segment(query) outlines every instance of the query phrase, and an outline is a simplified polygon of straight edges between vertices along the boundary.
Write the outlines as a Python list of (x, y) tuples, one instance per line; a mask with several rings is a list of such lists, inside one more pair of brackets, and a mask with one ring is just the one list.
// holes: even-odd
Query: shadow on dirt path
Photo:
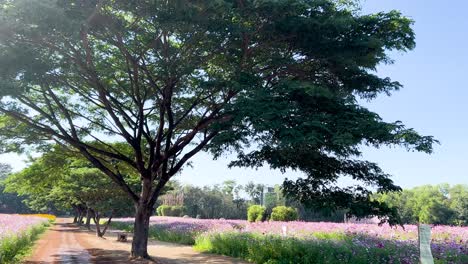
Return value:
[(170, 264), (200, 264), (204, 263), (213, 264), (245, 264), (246, 262), (233, 258), (216, 255), (204, 254), (194, 251), (191, 247), (177, 244), (154, 241), (149, 241), (148, 251), (154, 261), (142, 260), (130, 260), (131, 237), (124, 243), (116, 241), (117, 231), (111, 230), (106, 234), (106, 238), (100, 238), (96, 236), (94, 232), (78, 227), (71, 223), (71, 219), (62, 218), (58, 218), (56, 222), (41, 238), (36, 244), (31, 255), (24, 263), (29, 264), (75, 264), (102, 263), (109, 264), (134, 263), (145, 264), (149, 263)]

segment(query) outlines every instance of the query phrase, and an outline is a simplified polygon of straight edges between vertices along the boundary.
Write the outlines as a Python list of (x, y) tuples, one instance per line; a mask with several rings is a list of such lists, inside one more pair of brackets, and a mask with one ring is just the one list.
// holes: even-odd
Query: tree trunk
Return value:
[(102, 233), (101, 230), (99, 236), (102, 237), (104, 236), (107, 230), (110, 225), (114, 212), (112, 211), (110, 214), (110, 215), (107, 222), (106, 223), (103, 230), (102, 229)]
[(114, 213), (114, 211), (113, 210), (110, 214), (109, 218), (105, 225), (103, 230), (101, 232), (101, 228), (100, 221), (101, 217), (98, 212), (95, 212), (94, 215), (94, 220), (96, 224), (96, 235), (99, 237), (103, 237), (105, 234), (109, 226)]
[(84, 214), (84, 210), (80, 209), (79, 210), (78, 224), (80, 227), (83, 223)]
[(77, 207), (76, 206), (72, 206), (74, 213), (74, 218), (73, 223), (77, 223), (78, 221), (79, 215), (79, 211)]
[(145, 204), (136, 204), (136, 210), (134, 226), (133, 242), (132, 243), (131, 256), (135, 258), (149, 258), (147, 250), (148, 237), (149, 233), (149, 219), (151, 215), (152, 211), (152, 206)]
[(85, 225), (88, 230), (91, 230), (91, 225), (90, 227), (91, 221), (91, 219), (92, 213), (90, 209), (91, 208), (87, 208), (86, 213), (86, 221)]
[(96, 236), (101, 237), (102, 237), (100, 229), (100, 216), (98, 211), (94, 211), (93, 218), (95, 223), (96, 231)]

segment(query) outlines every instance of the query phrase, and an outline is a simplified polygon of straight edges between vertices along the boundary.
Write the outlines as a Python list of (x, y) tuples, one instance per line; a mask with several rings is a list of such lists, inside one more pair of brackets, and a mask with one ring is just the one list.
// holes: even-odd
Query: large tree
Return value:
[[(289, 168), (305, 171), (306, 177), (295, 182), (287, 180), (284, 190), (302, 200), (335, 207), (353, 207), (352, 214), (390, 214), (388, 208), (369, 200), (369, 191), (362, 187), (341, 189), (329, 187), (341, 176), (350, 176), (381, 191), (400, 189), (374, 163), (358, 160), (361, 145), (402, 145), (410, 149), (428, 152), (432, 150), (433, 137), (421, 136), (399, 122), (386, 123), (376, 114), (359, 105), (359, 99), (371, 99), (380, 94), (389, 94), (401, 87), (400, 83), (375, 75), (374, 70), (379, 63), (392, 63), (386, 52), (390, 50), (407, 51), (414, 47), (414, 34), (411, 28), (412, 21), (395, 11), (364, 15), (349, 9), (349, 1), (317, 0), (164, 0), (142, 1), (106, 0), (1, 0), (0, 5), (0, 87), (1, 139), (3, 151), (41, 151), (53, 142), (77, 150), (118, 185), (134, 202), (136, 212), (132, 256), (147, 257), (147, 243), (149, 219), (156, 201), (166, 183), (196, 154), (203, 150), (210, 150), (217, 156), (226, 151), (235, 151), (239, 154), (232, 166), (260, 166), (266, 163), (281, 170)], [(141, 187), (138, 192), (128, 184), (118, 169), (125, 164), (140, 174)], [(134, 151), (129, 155), (113, 147), (109, 141), (125, 142)]]

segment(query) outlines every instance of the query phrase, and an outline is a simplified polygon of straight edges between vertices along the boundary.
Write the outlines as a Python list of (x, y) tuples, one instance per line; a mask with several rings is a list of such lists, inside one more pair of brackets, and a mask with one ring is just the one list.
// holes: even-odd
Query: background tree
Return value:
[[(127, 195), (103, 174), (100, 170), (83, 166), (77, 167), (75, 163), (74, 166), (69, 175), (65, 175), (59, 185), (61, 190), (67, 190), (70, 194), (83, 203), (87, 210), (88, 218), (87, 223), (89, 229), (89, 219), (92, 218), (96, 226), (96, 235), (100, 237), (104, 236), (113, 216), (127, 216), (132, 211), (131, 202)], [(101, 229), (100, 220), (107, 216), (107, 220), (103, 229)], [(107, 188), (102, 188), (102, 186), (110, 186)], [(59, 188), (54, 188), (53, 192)]]
[(48, 155), (46, 154), (42, 157), (35, 161), (31, 161), (31, 165), (19, 172), (11, 174), (4, 182), (6, 192), (19, 194), (18, 195), (25, 197), (24, 201), (28, 207), (37, 212), (44, 212), (55, 211), (51, 208), (59, 208), (59, 210), (69, 210), (71, 205), (74, 204), (74, 197), (67, 194), (60, 196), (52, 195), (51, 191), (54, 187), (54, 185), (62, 176), (62, 170), (64, 162), (63, 155)]
[(455, 211), (455, 219), (454, 223), (461, 226), (468, 226), (468, 185), (463, 185), (459, 184), (454, 186), (449, 190), (450, 204), (450, 208)]
[[(387, 55), (388, 50), (408, 51), (414, 47), (414, 34), (411, 28), (412, 21), (395, 11), (366, 15), (362, 15), (348, 8), (355, 1), (309, 0), (281, 0), (125, 1), (1, 0), (0, 5), (0, 100), (1, 126), (0, 135), (3, 151), (26, 151), (33, 144), (38, 152), (53, 142), (78, 151), (119, 186), (133, 200), (136, 212), (132, 256), (146, 258), (149, 219), (157, 199), (167, 182), (199, 151), (210, 150), (217, 156), (228, 150), (236, 151), (239, 158), (230, 165), (258, 167), (268, 163), (272, 168), (301, 170), (306, 173), (306, 178), (285, 182), (284, 191), (304, 203), (333, 208), (350, 207), (349, 213), (360, 216), (371, 214), (382, 216), (394, 214), (386, 206), (370, 199), (371, 192), (361, 186), (366, 185), (374, 186), (380, 193), (399, 189), (375, 163), (358, 160), (361, 145), (399, 145), (419, 151), (431, 152), (433, 140), (404, 127), (400, 122), (386, 123), (376, 114), (359, 105), (359, 98), (369, 100), (380, 94), (388, 94), (401, 88), (401, 84), (373, 74), (377, 64), (393, 62)], [(124, 163), (140, 175), (140, 189), (134, 189), (119, 172)], [(340, 188), (332, 185), (344, 174), (364, 183), (354, 187)], [(108, 141), (118, 141), (126, 144), (133, 153), (124, 153), (110, 145)], [(89, 144), (91, 140), (101, 144)]]
[(4, 181), (7, 177), (12, 171), (11, 165), (0, 163), (0, 213), (30, 213), (31, 211), (23, 202), (24, 197), (19, 196), (15, 194), (4, 192)]
[(401, 192), (390, 192), (377, 195), (379, 201), (386, 203), (389, 207), (398, 208), (398, 212), (402, 223), (413, 223), (417, 222), (417, 218), (413, 214), (413, 198), (412, 200), (413, 193), (408, 190), (404, 190)]
[(240, 197), (233, 197), (233, 190), (239, 186), (235, 184), (235, 181), (227, 181), (220, 185), (218, 184), (211, 186), (198, 187), (190, 185), (183, 185), (175, 187), (174, 189), (168, 192), (168, 194), (183, 194), (183, 204), (178, 204), (184, 207), (184, 212), (187, 216), (208, 219), (216, 219), (220, 218), (233, 219), (246, 219), (247, 201)]
[(250, 198), (253, 203), (258, 205), (262, 203), (263, 196), (265, 185), (261, 184), (255, 184), (254, 182), (250, 181), (244, 187), (245, 192), (249, 195)]
[[(86, 214), (87, 220), (86, 222), (89, 229), (90, 219), (93, 218), (96, 225), (96, 234), (101, 237), (105, 235), (108, 225), (101, 231), (99, 220), (106, 215), (110, 218), (106, 223), (109, 223), (114, 215), (127, 216), (131, 210), (131, 201), (125, 193), (113, 182), (99, 170), (95, 168), (85, 159), (81, 156), (60, 147), (56, 147), (53, 151), (48, 152), (36, 160), (27, 168), (17, 173), (11, 175), (5, 180), (6, 190), (11, 192), (15, 192), (21, 195), (26, 195), (27, 204), (35, 210), (44, 212), (50, 210), (49, 208), (58, 208), (62, 210), (68, 210), (73, 209), (76, 214), (76, 222), (81, 223)], [(106, 189), (101, 187), (106, 185)]]
[(376, 199), (386, 203), (391, 207), (397, 208), (400, 216), (403, 223), (408, 224), (426, 223), (431, 224), (458, 225), (467, 225), (466, 216), (468, 201), (468, 186), (459, 184), (451, 187), (447, 184), (441, 184), (439, 185), (429, 185), (419, 186), (412, 189), (406, 189), (401, 192), (396, 192), (376, 195)]
[(225, 195), (233, 197), (234, 195), (234, 189), (235, 189), (237, 184), (236, 184), (235, 180), (227, 180), (222, 183), (222, 191)]

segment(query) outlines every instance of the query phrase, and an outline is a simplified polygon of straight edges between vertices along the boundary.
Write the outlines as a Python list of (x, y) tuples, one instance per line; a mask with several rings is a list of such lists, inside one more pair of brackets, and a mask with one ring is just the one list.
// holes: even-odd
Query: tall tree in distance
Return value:
[[(231, 166), (258, 166), (269, 164), (272, 168), (301, 170), (307, 174), (304, 179), (285, 182), (284, 191), (305, 203), (310, 202), (332, 207), (352, 207), (350, 213), (361, 215), (372, 214), (382, 216), (392, 214), (385, 205), (369, 200), (371, 192), (361, 185), (343, 189), (331, 186), (341, 176), (349, 176), (382, 192), (399, 189), (377, 165), (371, 162), (358, 160), (360, 145), (400, 145), (412, 150), (432, 152), (433, 137), (422, 136), (398, 122), (386, 123), (376, 114), (359, 105), (358, 98), (371, 100), (380, 94), (389, 94), (402, 87), (399, 83), (373, 74), (378, 64), (393, 62), (387, 55), (388, 50), (408, 51), (414, 47), (414, 34), (411, 28), (412, 21), (395, 11), (366, 15), (361, 15), (348, 9), (349, 1), (317, 0), (203, 0), (199, 1), (49, 0), (0, 0), (0, 138), (2, 151), (42, 151), (54, 143), (77, 151), (111, 179), (131, 198), (135, 206), (135, 220), (132, 256), (146, 258), (149, 221), (157, 199), (167, 182), (182, 169), (191, 158), (202, 150), (210, 150), (216, 157), (227, 151), (236, 151), (239, 157)], [(132, 188), (120, 171), (122, 167), (129, 167), (140, 175), (140, 189)], [(111, 141), (126, 144), (132, 153), (124, 152), (112, 145)]]
[(261, 184), (256, 184), (251, 181), (247, 183), (244, 188), (245, 191), (249, 196), (251, 200), (254, 204), (261, 204), (265, 187), (265, 185)]
[(5, 192), (5, 181), (9, 174), (10, 175), (12, 171), (12, 167), (8, 164), (0, 163), (0, 213), (29, 213), (30, 210), (23, 202), (24, 197), (18, 196), (18, 195)]

